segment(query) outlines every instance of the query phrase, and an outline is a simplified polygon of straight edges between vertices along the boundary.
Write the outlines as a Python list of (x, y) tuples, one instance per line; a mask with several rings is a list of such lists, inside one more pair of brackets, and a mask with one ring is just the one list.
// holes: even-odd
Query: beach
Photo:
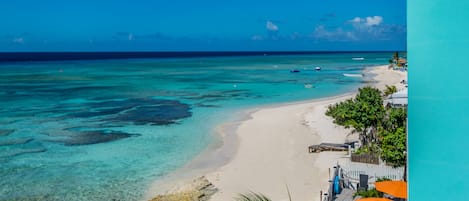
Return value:
[[(353, 97), (353, 95), (345, 95), (317, 101), (282, 106), (278, 107), (261, 109), (251, 114), (251, 118), (240, 125), (236, 131), (239, 143), (237, 153), (229, 163), (218, 170), (206, 176), (220, 191), (213, 196), (212, 200), (217, 201), (230, 200), (239, 193), (256, 192), (262, 193), (274, 200), (288, 200), (287, 185), (293, 200), (319, 200), (320, 191), (328, 191), (329, 170), (340, 160), (345, 160), (346, 152), (339, 152), (308, 153), (307, 147), (313, 144), (318, 144), (322, 142), (335, 143), (342, 143), (355, 140), (359, 137), (355, 135), (348, 135), (352, 131), (333, 124), (332, 118), (325, 116), (327, 106)], [(372, 69), (368, 73), (377, 75), (372, 78), (377, 82), (372, 84), (377, 88), (384, 89), (385, 85), (395, 85), (401, 89), (400, 80), (407, 80), (406, 73), (388, 70), (386, 66), (380, 66)]]
[[(325, 115), (328, 106), (353, 97), (356, 93), (349, 93), (333, 97), (260, 108), (250, 111), (245, 119), (234, 126), (228, 127), (221, 131), (223, 145), (217, 151), (222, 152), (229, 158), (221, 167), (198, 172), (204, 175), (218, 190), (210, 200), (217, 201), (233, 200), (239, 193), (255, 192), (264, 194), (273, 200), (288, 200), (288, 190), (293, 200), (320, 200), (320, 191), (326, 192), (328, 188), (329, 172), (337, 162), (348, 160), (346, 152), (334, 152), (308, 153), (308, 146), (324, 142), (333, 143), (343, 143), (357, 140), (358, 136), (354, 134), (349, 130), (333, 124), (332, 119)], [(371, 77), (368, 84), (383, 90), (386, 85), (394, 85), (399, 89), (405, 88), (399, 81), (407, 80), (406, 72), (388, 70), (386, 65), (366, 69), (365, 77)], [(185, 178), (185, 182), (180, 181), (168, 192), (177, 192), (188, 188), (187, 181), (190, 181), (188, 175), (182, 176), (177, 173), (172, 178)], [(160, 189), (165, 189), (160, 183), (153, 186), (154, 191), (156, 186)], [(191, 168), (185, 168), (186, 171), (178, 171), (189, 174)], [(168, 183), (175, 185), (174, 181)]]
[(343, 143), (345, 139), (344, 130), (331, 124), (329, 118), (322, 118), (327, 105), (349, 98), (351, 96), (344, 96), (325, 100), (271, 108), (262, 109), (252, 114), (252, 119), (241, 124), (237, 130), (239, 142), (237, 153), (229, 163), (218, 170), (206, 176), (220, 191), (213, 196), (212, 200), (230, 200), (239, 193), (255, 192), (262, 193), (274, 200), (288, 200), (287, 185), (293, 200), (309, 200), (319, 197), (319, 190), (327, 191), (328, 169), (347, 153), (335, 152), (336, 153), (325, 152), (318, 154), (310, 154), (307, 149), (309, 145), (325, 142), (332, 142)]

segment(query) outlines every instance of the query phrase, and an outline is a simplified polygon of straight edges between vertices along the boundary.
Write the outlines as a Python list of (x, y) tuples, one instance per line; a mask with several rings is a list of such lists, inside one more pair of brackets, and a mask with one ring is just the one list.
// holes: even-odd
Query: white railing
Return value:
[(390, 166), (369, 164), (352, 162), (347, 162), (344, 164), (340, 164), (342, 168), (342, 172), (343, 178), (349, 182), (349, 185), (356, 186), (357, 183), (359, 183), (359, 175), (364, 174), (368, 175), (368, 185), (373, 188), (375, 183), (377, 179), (384, 177), (393, 180), (403, 180), (404, 176), (404, 168), (402, 167), (398, 168), (394, 168)]

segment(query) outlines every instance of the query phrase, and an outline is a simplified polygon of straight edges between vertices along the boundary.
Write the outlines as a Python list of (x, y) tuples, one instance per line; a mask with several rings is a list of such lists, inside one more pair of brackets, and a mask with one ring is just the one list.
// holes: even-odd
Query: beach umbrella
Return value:
[(376, 182), (375, 184), (376, 190), (390, 195), (394, 197), (401, 198), (407, 198), (407, 183), (404, 181), (384, 181), (380, 182)]
[(369, 198), (362, 198), (355, 201), (392, 201), (392, 200), (385, 198), (376, 198), (373, 197)]

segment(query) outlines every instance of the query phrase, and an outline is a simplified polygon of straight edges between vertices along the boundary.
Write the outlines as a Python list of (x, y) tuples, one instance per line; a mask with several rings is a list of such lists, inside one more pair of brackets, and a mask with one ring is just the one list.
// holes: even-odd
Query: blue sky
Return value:
[(0, 51), (198, 51), (214, 51), (265, 50), (269, 51), (296, 50), (406, 50), (406, 2), (402, 0), (297, 0), (285, 1), (247, 0), (227, 1), (211, 0), (80, 0), (3, 0), (0, 3)]

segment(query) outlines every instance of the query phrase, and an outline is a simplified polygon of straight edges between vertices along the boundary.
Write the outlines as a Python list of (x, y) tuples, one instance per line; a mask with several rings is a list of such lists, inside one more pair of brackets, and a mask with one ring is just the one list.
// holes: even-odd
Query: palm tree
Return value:
[(385, 87), (387, 88), (383, 91), (384, 97), (388, 97), (387, 96), (397, 92), (397, 90), (396, 86), (392, 85), (390, 86), (386, 85)]
[(396, 62), (398, 62), (399, 58), (399, 53), (397, 52), (396, 51), (393, 55), (393, 60)]

